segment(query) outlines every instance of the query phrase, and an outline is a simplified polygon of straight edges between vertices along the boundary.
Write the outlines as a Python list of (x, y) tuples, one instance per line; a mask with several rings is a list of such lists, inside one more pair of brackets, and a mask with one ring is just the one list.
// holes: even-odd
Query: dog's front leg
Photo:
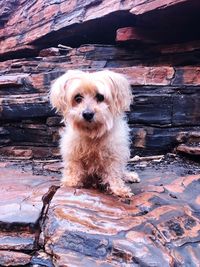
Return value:
[(62, 181), (61, 180), (62, 185), (68, 187), (66, 186), (72, 187), (79, 188), (83, 186), (84, 172), (84, 171), (79, 164), (80, 163), (74, 162), (68, 162), (67, 166), (64, 167)]
[(113, 194), (123, 198), (130, 197), (134, 194), (131, 192), (131, 188), (126, 185), (122, 178), (123, 178), (123, 174), (120, 170), (119, 172), (116, 170), (110, 169), (112, 170), (107, 170), (102, 176), (102, 182), (107, 185)]

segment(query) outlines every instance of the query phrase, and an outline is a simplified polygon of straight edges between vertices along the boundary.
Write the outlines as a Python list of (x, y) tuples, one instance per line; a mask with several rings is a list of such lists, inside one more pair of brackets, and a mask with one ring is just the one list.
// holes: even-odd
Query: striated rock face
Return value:
[[(1, 56), (0, 75), (0, 154), (6, 157), (18, 157), (26, 159), (58, 157), (59, 128), (62, 129), (61, 118), (49, 107), (48, 92), (52, 81), (69, 69), (98, 70), (107, 68), (123, 74), (130, 80), (135, 98), (128, 118), (131, 128), (132, 148), (135, 154), (157, 154), (168, 152), (179, 146), (178, 151), (186, 151), (183, 147), (188, 141), (179, 141), (178, 136), (183, 132), (199, 132), (200, 120), (198, 109), (200, 101), (199, 96), (200, 79), (199, 74), (199, 54), (200, 50), (199, 31), (196, 26), (199, 20), (198, 12), (200, 5), (198, 0), (132, 1), (90, 1), (59, 1), (0, 1), (0, 14), (0, 52)], [(191, 152), (192, 147), (186, 150), (191, 154), (199, 154)], [(176, 17), (177, 11), (181, 16)]]
[(106, 196), (90, 190), (69, 190), (59, 189), (51, 202), (47, 218), (45, 222), (43, 230), (46, 237), (45, 242), (45, 248), (47, 252), (55, 256), (54, 263), (57, 266), (153, 266), (172, 266), (176, 265), (184, 266), (192, 262), (194, 266), (198, 266), (200, 259), (198, 253), (200, 236), (199, 235), (199, 219), (196, 213), (199, 207), (198, 199), (199, 175), (193, 175), (168, 179), (164, 179), (163, 175), (161, 179), (149, 175), (147, 178), (143, 177), (142, 183), (132, 189), (136, 194), (131, 200), (129, 204), (117, 202), (114, 197)]
[(49, 104), (47, 94), (51, 81), (63, 73), (66, 69), (79, 67), (86, 69), (92, 68), (94, 70), (107, 66), (112, 70), (126, 75), (130, 81), (133, 88), (134, 100), (132, 111), (129, 115), (129, 121), (132, 128), (133, 138), (132, 147), (138, 151), (142, 151), (153, 154), (162, 153), (171, 149), (177, 144), (176, 137), (180, 131), (194, 131), (199, 129), (199, 122), (200, 120), (198, 111), (199, 101), (199, 68), (195, 66), (186, 67), (156, 66), (131, 66), (135, 56), (128, 50), (111, 46), (98, 46), (90, 45), (68, 51), (64, 55), (56, 56), (42, 57), (29, 60), (9, 60), (0, 64), (0, 70), (2, 75), (0, 78), (0, 119), (1, 123), (0, 134), (1, 154), (8, 156), (19, 156), (27, 158), (36, 158), (58, 156), (58, 151), (57, 146), (59, 138), (59, 129), (61, 118), (57, 117)]

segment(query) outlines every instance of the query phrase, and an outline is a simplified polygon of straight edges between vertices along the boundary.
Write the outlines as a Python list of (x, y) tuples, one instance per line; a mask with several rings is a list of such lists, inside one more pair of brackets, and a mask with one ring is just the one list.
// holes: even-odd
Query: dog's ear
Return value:
[(126, 111), (129, 111), (130, 109), (130, 105), (133, 99), (131, 88), (129, 81), (121, 74), (106, 70), (105, 73), (109, 78), (110, 79), (111, 91), (112, 96), (113, 100), (113, 105), (114, 111), (116, 114), (120, 114)]
[(70, 70), (61, 76), (53, 82), (50, 91), (50, 100), (52, 107), (57, 109), (56, 110), (64, 115), (68, 108), (68, 97), (67, 97), (69, 93), (70, 81), (74, 79), (72, 78), (78, 77), (78, 75), (82, 74), (82, 72), (77, 70)]
[(67, 102), (67, 98), (66, 93), (67, 89), (66, 87), (68, 79), (68, 73), (65, 73), (65, 74), (61, 76), (52, 83), (50, 91), (50, 102), (53, 108), (54, 108), (59, 112), (63, 113), (66, 108)]

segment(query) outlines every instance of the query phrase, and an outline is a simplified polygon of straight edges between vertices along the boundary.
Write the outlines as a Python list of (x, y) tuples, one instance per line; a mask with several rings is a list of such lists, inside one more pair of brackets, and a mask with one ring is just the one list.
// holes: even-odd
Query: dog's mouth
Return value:
[[(74, 129), (85, 136), (92, 138), (98, 138), (102, 136), (108, 131), (111, 129), (113, 124), (111, 120), (106, 120), (106, 117), (101, 116), (98, 114), (93, 114), (93, 116), (89, 114), (86, 115), (85, 118), (83, 117), (82, 113), (75, 116), (69, 116), (69, 122)], [(74, 115), (76, 114), (72, 114), (70, 115)]]
[(82, 120), (74, 122), (73, 123), (73, 127), (77, 129), (81, 132), (85, 132), (86, 135), (90, 135), (91, 132), (96, 133), (97, 136), (99, 131), (100, 132), (101, 132), (102, 124), (103, 123), (98, 122), (93, 119), (93, 120), (88, 121)]
[(87, 125), (88, 123), (90, 124), (95, 121), (92, 119), (86, 121), (84, 119), (84, 121)]
[(81, 126), (81, 128), (83, 128), (89, 131), (95, 130), (99, 130), (97, 129), (101, 128), (102, 124), (98, 122), (93, 119), (93, 120), (86, 121), (82, 121)]

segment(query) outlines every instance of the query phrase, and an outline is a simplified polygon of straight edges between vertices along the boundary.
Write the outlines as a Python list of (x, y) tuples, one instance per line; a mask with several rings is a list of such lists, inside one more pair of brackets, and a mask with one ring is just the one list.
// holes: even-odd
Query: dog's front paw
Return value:
[(140, 181), (139, 175), (135, 172), (127, 172), (125, 175), (123, 180), (126, 182), (137, 183), (141, 182)]
[(134, 194), (132, 193), (130, 188), (129, 187), (124, 185), (123, 187), (112, 187), (114, 186), (110, 187), (110, 188), (113, 194), (122, 198), (129, 198), (133, 196)]

